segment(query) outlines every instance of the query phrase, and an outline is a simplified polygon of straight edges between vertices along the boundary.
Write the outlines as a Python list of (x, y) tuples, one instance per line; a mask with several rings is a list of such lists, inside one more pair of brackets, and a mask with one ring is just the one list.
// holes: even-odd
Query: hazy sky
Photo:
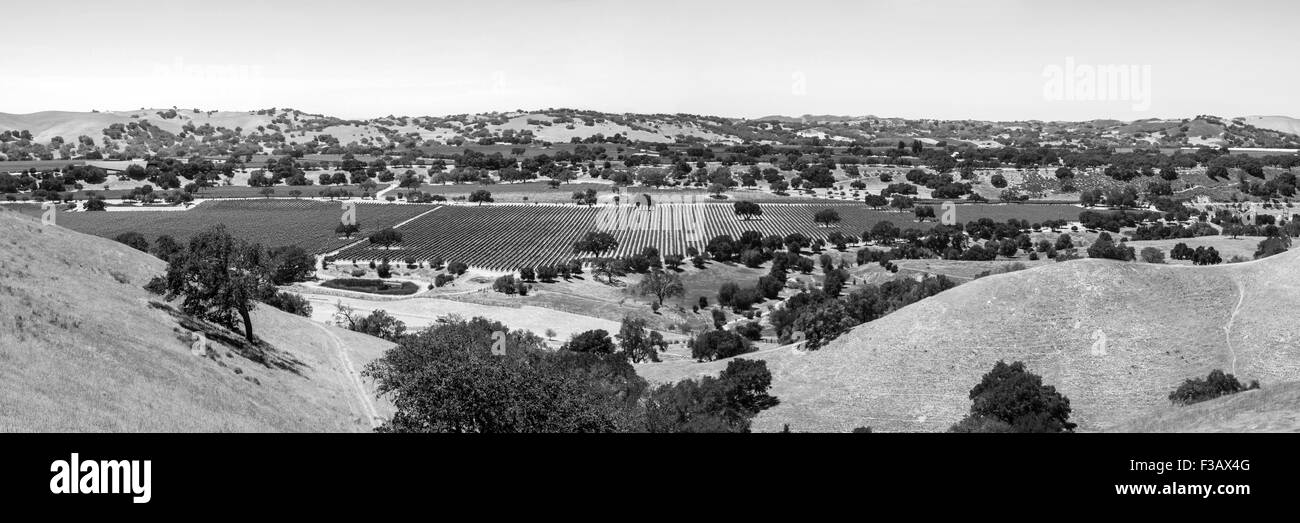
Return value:
[[(1232, 1), (985, 0), (977, 1), (659, 1), (509, 0), (444, 2), (377, 0), (353, 1), (129, 1), (21, 2), (4, 6), (5, 29), (0, 34), (0, 112), (23, 113), (45, 110), (115, 110), (172, 106), (232, 110), (285, 107), (350, 118), (432, 115), (563, 107), (619, 112), (686, 113), (749, 117), (773, 114), (835, 114), (984, 119), (1122, 119), (1259, 114), (1300, 116), (1300, 1)], [(1131, 77), (1118, 91), (1088, 69), (1119, 64)]]

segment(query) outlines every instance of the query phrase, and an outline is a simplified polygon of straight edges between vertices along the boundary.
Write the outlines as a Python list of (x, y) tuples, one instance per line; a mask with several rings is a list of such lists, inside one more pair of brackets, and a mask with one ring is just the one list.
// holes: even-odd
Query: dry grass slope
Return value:
[[(795, 431), (847, 431), (864, 424), (885, 431), (943, 431), (969, 411), (968, 391), (998, 359), (1023, 361), (1072, 400), (1073, 416), (1081, 430), (1098, 431), (1168, 404), (1167, 395), (1187, 377), (1204, 376), (1217, 367), (1246, 380), (1256, 379), (1266, 385), (1300, 380), (1300, 325), (1293, 320), (1300, 301), (1300, 250), (1262, 260), (1214, 267), (1169, 266), (1084, 259), (979, 279), (907, 307), (877, 321), (856, 328), (819, 351), (802, 354), (779, 348), (756, 356), (768, 361), (773, 374), (773, 391), (782, 404), (758, 416), (754, 430), (773, 431), (788, 422)], [(676, 363), (642, 371), (655, 382), (717, 373), (726, 362), (703, 364)]]
[[(259, 364), (214, 341), (215, 359), (191, 356), (188, 334), (169, 313), (148, 305), (156, 299), (141, 287), (165, 268), (161, 261), (116, 243), (56, 227), (41, 228), (38, 221), (12, 212), (0, 213), (0, 321), (0, 431), (367, 431), (371, 426), (329, 331), (343, 341), (354, 365), (363, 365), (392, 344), (324, 326), (261, 305), (254, 311), (255, 330), (285, 358), (299, 362), (297, 373)], [(379, 406), (381, 416), (390, 412)]]
[(1123, 432), (1300, 432), (1300, 381), (1265, 386), (1258, 390), (1248, 391), (1184, 407), (1168, 405), (1115, 426), (1110, 431)]
[(997, 359), (1021, 360), (1070, 398), (1081, 430), (1098, 430), (1167, 403), (1167, 395), (1186, 377), (1203, 376), (1216, 367), (1235, 373), (1240, 379), (1276, 383), (1300, 379), (1300, 327), (1292, 320), (1300, 297), (1300, 252), (1291, 252), (1258, 262), (1212, 267), (1159, 266), (1098, 260), (1080, 260), (977, 280), (903, 309), (876, 322), (859, 327), (822, 350), (808, 354), (774, 353), (774, 388), (783, 405), (761, 414), (756, 429), (778, 429), (783, 422), (798, 430), (846, 431), (861, 424), (885, 430), (928, 431), (946, 429), (969, 409), (968, 391)]

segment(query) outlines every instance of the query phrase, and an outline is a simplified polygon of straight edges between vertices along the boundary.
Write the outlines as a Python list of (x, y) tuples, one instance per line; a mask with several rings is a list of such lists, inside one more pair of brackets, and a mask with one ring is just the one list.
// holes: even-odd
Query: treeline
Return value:
[[(363, 374), (376, 381), (378, 393), (391, 399), (397, 412), (376, 431), (385, 432), (440, 432), (463, 433), (534, 432), (749, 432), (753, 416), (780, 403), (767, 392), (772, 379), (765, 362), (735, 359), (718, 375), (652, 387), (636, 373), (628, 350), (616, 351), (606, 332), (594, 331), (578, 334), (557, 351), (548, 349), (541, 338), (527, 331), (511, 331), (501, 323), (478, 317), (468, 320), (449, 320), (397, 338), (397, 346), (366, 366)], [(620, 331), (621, 342), (633, 339), (634, 333)], [(654, 343), (648, 335), (643, 341)]]
[[(838, 298), (839, 288), (819, 289), (801, 292), (786, 300), (783, 307), (773, 311), (767, 316), (782, 341), (788, 343), (797, 338), (796, 333), (802, 333), (806, 349), (815, 350), (857, 325), (875, 320), (898, 309), (954, 287), (956, 283), (944, 276), (925, 276), (920, 281), (908, 278), (892, 280), (879, 285), (865, 285), (856, 289), (844, 298)], [(835, 277), (827, 274), (828, 280)]]

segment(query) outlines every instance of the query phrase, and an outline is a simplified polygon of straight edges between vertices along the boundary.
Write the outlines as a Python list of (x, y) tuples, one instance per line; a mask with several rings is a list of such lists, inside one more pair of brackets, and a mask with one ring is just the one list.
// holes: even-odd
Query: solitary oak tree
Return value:
[(266, 269), (267, 261), (261, 247), (233, 238), (222, 225), (217, 225), (191, 238), (188, 249), (171, 256), (166, 277), (166, 296), (168, 300), (182, 297), (181, 307), (185, 313), (223, 325), (234, 329), (236, 314), (242, 322), (245, 339), (251, 342), (255, 341), (250, 315), (259, 297), (267, 295), (271, 282)]

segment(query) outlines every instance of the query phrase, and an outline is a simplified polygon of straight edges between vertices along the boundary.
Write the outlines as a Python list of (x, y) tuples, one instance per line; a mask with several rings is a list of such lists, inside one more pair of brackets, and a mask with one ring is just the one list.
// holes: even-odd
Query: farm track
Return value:
[(354, 389), (354, 396), (360, 404), (362, 410), (368, 419), (369, 425), (373, 428), (377, 428), (383, 423), (374, 404), (365, 388), (360, 375), (351, 359), (348, 355), (342, 341), (338, 336), (323, 325), (317, 325), (330, 339), (339, 358), (345, 374)]

